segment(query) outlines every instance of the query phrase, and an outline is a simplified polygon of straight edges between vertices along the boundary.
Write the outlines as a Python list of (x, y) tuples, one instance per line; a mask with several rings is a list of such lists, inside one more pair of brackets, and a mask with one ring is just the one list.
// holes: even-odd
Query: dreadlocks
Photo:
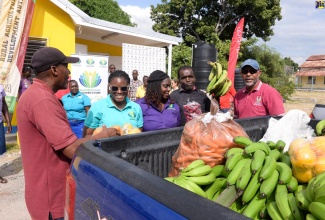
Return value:
[(120, 70), (117, 70), (115, 71), (109, 75), (109, 81), (108, 79), (109, 83), (110, 83), (113, 78), (124, 78), (127, 82), (128, 86), (130, 83), (130, 78), (128, 74), (124, 71)]
[(146, 91), (145, 100), (147, 104), (152, 103), (155, 107), (159, 108), (159, 105), (161, 101), (161, 82), (165, 79), (170, 77), (165, 73), (164, 72), (159, 70), (154, 70), (150, 75), (148, 79), (148, 83)]

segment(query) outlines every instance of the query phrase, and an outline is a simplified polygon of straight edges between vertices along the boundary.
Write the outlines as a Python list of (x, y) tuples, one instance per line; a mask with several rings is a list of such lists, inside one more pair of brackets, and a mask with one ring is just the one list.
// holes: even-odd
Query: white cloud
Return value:
[(325, 17), (325, 10), (319, 9), (315, 9), (315, 1), (298, 0), (293, 1), (281, 1), (282, 11), (282, 20), (276, 22), (276, 24), (273, 29), (275, 34), (266, 44), (274, 48), (284, 57), (289, 57), (299, 64), (302, 64), (308, 57), (312, 55), (325, 54), (325, 27), (324, 23)]
[(136, 23), (138, 28), (147, 29), (152, 29), (152, 26), (154, 22), (150, 19), (150, 7), (142, 8), (135, 6), (127, 5), (129, 6), (120, 6), (122, 10), (129, 14), (131, 17), (131, 21), (135, 23)]

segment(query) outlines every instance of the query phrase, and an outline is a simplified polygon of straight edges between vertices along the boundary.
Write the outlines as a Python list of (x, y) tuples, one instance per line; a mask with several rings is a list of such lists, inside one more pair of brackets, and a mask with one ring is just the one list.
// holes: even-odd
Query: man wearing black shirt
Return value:
[(202, 91), (197, 89), (195, 85), (196, 79), (192, 67), (188, 66), (183, 66), (179, 68), (178, 73), (178, 77), (180, 84), (180, 88), (174, 91), (170, 94), (171, 99), (175, 101), (180, 107), (181, 113), (181, 125), (184, 126), (186, 122), (186, 119), (184, 113), (184, 108), (183, 106), (190, 102), (194, 101), (200, 104), (202, 113), (209, 112), (210, 110), (210, 104), (211, 102), (207, 95)]

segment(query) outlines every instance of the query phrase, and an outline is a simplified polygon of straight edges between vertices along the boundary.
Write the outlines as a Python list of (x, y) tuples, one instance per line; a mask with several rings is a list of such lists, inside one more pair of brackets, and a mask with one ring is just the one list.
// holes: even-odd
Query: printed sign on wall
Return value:
[(90, 98), (92, 103), (107, 97), (108, 75), (108, 62), (109, 58), (108, 56), (88, 55), (83, 55), (77, 54), (79, 55), (72, 55), (75, 57), (79, 57), (80, 62), (71, 65), (71, 79), (76, 80), (79, 85), (79, 91), (85, 94)]

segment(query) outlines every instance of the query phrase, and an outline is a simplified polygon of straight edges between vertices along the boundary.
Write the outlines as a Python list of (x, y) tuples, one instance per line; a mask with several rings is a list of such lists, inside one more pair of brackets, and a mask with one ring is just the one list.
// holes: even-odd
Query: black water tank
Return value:
[(196, 79), (196, 87), (199, 89), (206, 90), (207, 87), (209, 83), (208, 77), (212, 67), (206, 62), (210, 61), (215, 62), (217, 58), (217, 49), (216, 49), (214, 44), (209, 44), (205, 42), (201, 41), (194, 43), (193, 48), (192, 67), (195, 73)]
[(236, 91), (238, 91), (246, 86), (245, 85), (245, 84), (243, 80), (242, 79), (240, 72), (240, 68), (236, 68), (234, 78), (234, 86)]

